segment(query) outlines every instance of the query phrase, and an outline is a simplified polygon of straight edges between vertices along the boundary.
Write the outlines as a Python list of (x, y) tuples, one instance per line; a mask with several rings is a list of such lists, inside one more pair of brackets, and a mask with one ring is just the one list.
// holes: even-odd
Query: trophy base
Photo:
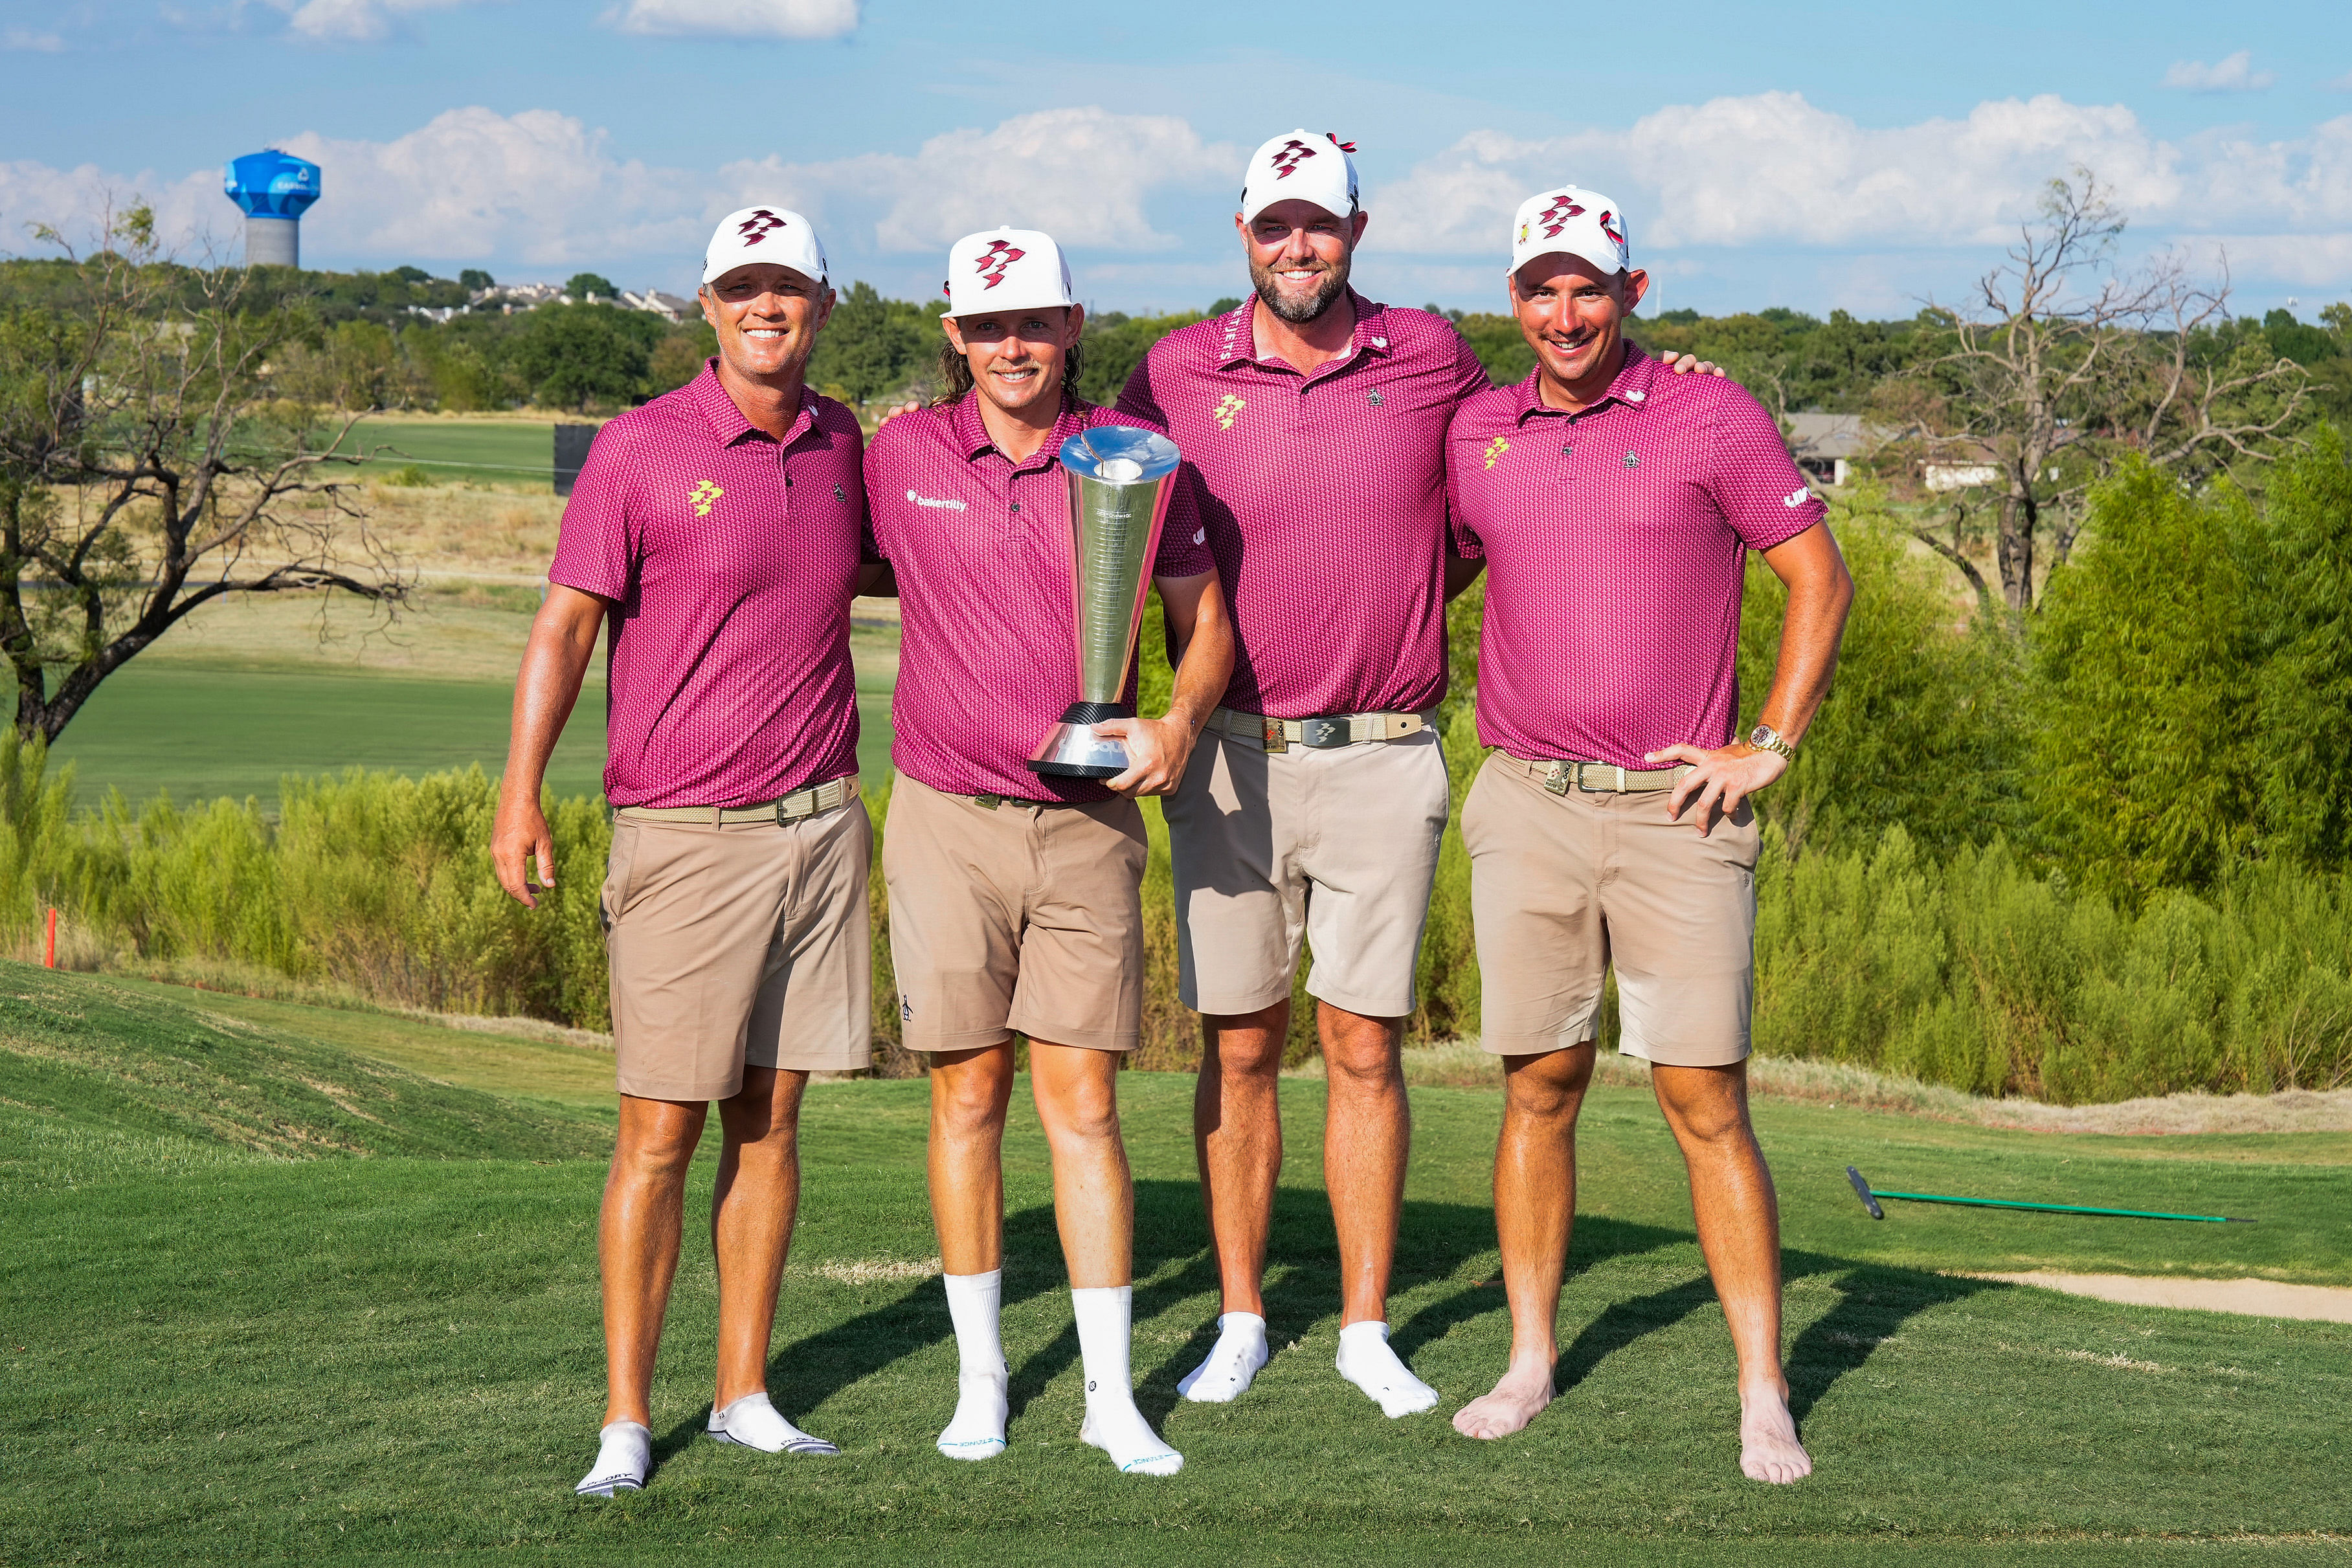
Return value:
[(1027, 760), (1028, 770), (1042, 775), (1105, 780), (1126, 772), (1130, 763), (1122, 740), (1097, 733), (1093, 725), (1107, 719), (1136, 717), (1133, 709), (1123, 704), (1079, 701), (1072, 704)]

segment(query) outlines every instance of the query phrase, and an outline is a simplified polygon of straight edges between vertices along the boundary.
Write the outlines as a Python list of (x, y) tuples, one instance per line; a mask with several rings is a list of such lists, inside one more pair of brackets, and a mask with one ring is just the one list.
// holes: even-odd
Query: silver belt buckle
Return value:
[(1328, 749), (1345, 746), (1351, 743), (1351, 721), (1348, 716), (1328, 716), (1304, 719), (1300, 721), (1300, 745), (1315, 749)]
[[(1624, 793), (1626, 770), (1621, 765), (1587, 763), (1574, 763), (1576, 788), (1583, 793)], [(1588, 784), (1585, 781), (1585, 771), (1589, 768), (1599, 768), (1604, 778), (1612, 772), (1616, 777), (1613, 784)]]

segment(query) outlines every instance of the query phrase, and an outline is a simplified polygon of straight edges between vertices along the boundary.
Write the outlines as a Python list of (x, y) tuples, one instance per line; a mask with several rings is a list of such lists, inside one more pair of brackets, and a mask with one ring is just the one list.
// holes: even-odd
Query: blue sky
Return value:
[(1510, 208), (1538, 185), (1570, 179), (1616, 196), (1668, 303), (1717, 311), (1779, 304), (1887, 316), (1961, 293), (2032, 207), (2040, 182), (2082, 163), (2113, 184), (2133, 219), (2131, 252), (2177, 245), (2209, 269), (2226, 253), (2243, 310), (2297, 300), (2302, 315), (2352, 293), (2352, 5), (2030, 5), (1609, 7), (1465, 7), (1370, 0), (1310, 10), (1211, 3), (1152, 9), (1045, 0), (999, 8), (872, 0), (138, 0), (0, 1), (0, 247), (31, 252), (28, 221), (85, 228), (106, 195), (145, 194), (173, 228), (236, 251), (237, 216), (217, 191), (220, 163), (268, 143), (320, 161), (326, 195), (304, 225), (305, 261), (329, 267), (483, 267), (508, 281), (600, 270), (625, 285), (686, 289), (712, 220), (748, 201), (784, 201), (818, 221), (840, 277), (929, 298), (955, 235), (1002, 222), (1049, 228), (1070, 248), (1082, 292), (1106, 309), (1194, 307), (1243, 286), (1229, 222), (1241, 163), (1256, 142), (1302, 124), (1353, 139), (1372, 222), (1357, 275), (1370, 292), (1402, 302), (1493, 308)]

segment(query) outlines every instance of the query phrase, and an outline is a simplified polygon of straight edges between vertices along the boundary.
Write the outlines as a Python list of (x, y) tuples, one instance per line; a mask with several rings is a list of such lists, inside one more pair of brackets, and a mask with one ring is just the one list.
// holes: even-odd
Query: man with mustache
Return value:
[(1178, 663), (1167, 714), (1097, 724), (1124, 738), (1131, 766), (1107, 781), (1036, 774), (1025, 762), (1078, 689), (1070, 522), (1060, 453), (1065, 441), (1087, 429), (1133, 423), (1076, 395), (1076, 361), (1085, 317), (1057, 245), (1043, 232), (1005, 228), (964, 237), (950, 250), (942, 397), (878, 429), (866, 461), (877, 547), (894, 570), (905, 628), (893, 709), (895, 783), (883, 848), (904, 1043), (930, 1057), (929, 1183), (960, 1364), (959, 1402), (936, 1446), (947, 1458), (986, 1461), (1005, 1449), (1009, 1386), (1000, 1332), (1003, 1232), (1003, 1135), (1015, 1079), (1015, 1034), (1027, 1037), (1030, 1087), (1051, 1152), (1055, 1208), (1087, 1386), (1082, 1436), (1129, 1475), (1173, 1476), (1184, 1462), (1136, 1407), (1130, 1373), (1133, 1190), (1116, 1110), (1119, 1058), (1140, 1044), (1144, 944), (1140, 889), (1148, 846), (1138, 797), (1172, 790), (1231, 672), (1231, 637), (1189, 473), (1178, 476), (1152, 568)]
[[(1738, 1352), (1743, 1472), (1779, 1484), (1810, 1474), (1782, 1374), (1777, 1200), (1747, 1109), (1758, 826), (1748, 797), (1778, 779), (1829, 689), (1853, 586), (1836, 544), (1771, 416), (1740, 387), (1703, 377), (1676, 380), (1622, 336), (1649, 279), (1631, 265), (1622, 210), (1603, 195), (1563, 185), (1528, 199), (1513, 227), (1507, 296), (1538, 366), (1525, 382), (1469, 398), (1449, 429), (1446, 467), (1463, 586), (1486, 564), (1477, 719), (1481, 742), (1493, 749), (1463, 808), (1483, 991), (1482, 1046), (1503, 1059), (1507, 1097), (1495, 1173), (1497, 1229), (1513, 1329), (1511, 1363), (1493, 1390), (1455, 1415), (1456, 1428), (1480, 1439), (1516, 1434), (1552, 1400), (1557, 1310), (1575, 1202), (1574, 1123), (1591, 1072), (1604, 977), (1615, 969), (1624, 1054), (1649, 1060), (1654, 1093), (1686, 1162), (1698, 1237)], [(1790, 589), (1778, 668), (1753, 726), (1736, 740), (1738, 647), (1746, 553), (1756, 550)]]
[(714, 1100), (723, 1135), (711, 1218), (719, 1294), (718, 1378), (709, 1435), (766, 1453), (835, 1454), (774, 1409), (766, 1390), (771, 1331), (798, 1201), (797, 1118), (810, 1071), (861, 1069), (870, 1063), (869, 824), (856, 787), (857, 710), (847, 642), (849, 601), (881, 574), (866, 547), (861, 432), (854, 414), (805, 386), (805, 365), (834, 304), (822, 244), (803, 216), (781, 207), (750, 207), (721, 220), (707, 249), (699, 298), (719, 351), (698, 378), (602, 427), (565, 510), (548, 590), (522, 660), (492, 847), (500, 884), (525, 905), (554, 882), (553, 845), (539, 802), (545, 768), (604, 628), (610, 627), (607, 797), (616, 809), (601, 908), (607, 936), (620, 1114), (599, 1231), (609, 1393), (597, 1459), (575, 1490), (603, 1497), (643, 1488), (650, 1464), (650, 1384), (681, 1239), (683, 1185)]
[(1120, 410), (1166, 426), (1203, 481), (1206, 535), (1230, 600), (1237, 647), (1234, 677), (1209, 726), (1213, 735), (1167, 805), (1174, 872), (1181, 1000), (1202, 1014), (1204, 1048), (1193, 1117), (1199, 1166), (1223, 1290), (1218, 1344), (1179, 1386), (1196, 1402), (1236, 1399), (1269, 1357), (1261, 1280), (1282, 1144), (1276, 1090), (1302, 942), (1314, 954), (1309, 981), (1328, 1088), (1324, 1165), (1342, 1260), (1339, 1370), (1393, 1418), (1432, 1407), (1439, 1397), (1388, 1348), (1385, 1307), (1409, 1148), (1409, 1117), (1399, 1053), (1450, 795), (1441, 743), (1429, 721), (1445, 690), (1444, 430), (1457, 404), (1489, 383), (1469, 344), (1441, 316), (1370, 302), (1348, 284), (1353, 256), (1367, 226), (1349, 145), (1301, 130), (1266, 141), (1249, 160), (1236, 220), (1255, 292), (1238, 310), (1175, 331), (1156, 344), (1125, 386)]

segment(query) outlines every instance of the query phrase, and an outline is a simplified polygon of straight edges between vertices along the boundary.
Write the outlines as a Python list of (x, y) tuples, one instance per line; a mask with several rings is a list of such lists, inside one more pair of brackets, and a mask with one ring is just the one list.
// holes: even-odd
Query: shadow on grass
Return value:
[[(1839, 1301), (1799, 1333), (1787, 1353), (1792, 1408), (1801, 1420), (1841, 1377), (1858, 1367), (1913, 1314), (1998, 1286), (1791, 1251), (1782, 1261), (1786, 1279), (1838, 1272)], [(806, 1411), (908, 1355), (953, 1339), (942, 1286), (932, 1278), (886, 1304), (779, 1350), (771, 1359), (771, 1386), (786, 1412)], [(1339, 1258), (1328, 1199), (1318, 1190), (1283, 1188), (1276, 1192), (1264, 1291), (1270, 1350), (1286, 1349), (1339, 1310)], [(1148, 1179), (1136, 1183), (1135, 1321), (1141, 1324), (1218, 1288), (1195, 1183)], [(1465, 1204), (1406, 1203), (1391, 1289), (1399, 1296), (1455, 1278), (1468, 1262), (1496, 1247), (1492, 1210)], [(1612, 1354), (1679, 1322), (1714, 1300), (1713, 1285), (1703, 1274), (1664, 1289), (1612, 1303), (1579, 1331), (1559, 1357), (1555, 1393), (1574, 1388)], [(1008, 1308), (1066, 1288), (1052, 1206), (1041, 1204), (1006, 1216), (1003, 1304)], [(1584, 1215), (1575, 1226), (1570, 1268), (1579, 1274), (1612, 1260), (1691, 1244), (1691, 1231)], [(1463, 1287), (1423, 1307), (1395, 1327), (1391, 1341), (1406, 1359), (1463, 1322), (1507, 1310), (1499, 1279)], [(1138, 1371), (1138, 1405), (1157, 1425), (1178, 1402), (1176, 1383), (1215, 1342), (1213, 1313), (1175, 1353)], [(1075, 1324), (1067, 1321), (1050, 1342), (1012, 1368), (1008, 1399), (1013, 1420), (1079, 1356)], [(692, 1440), (700, 1422), (687, 1423), (658, 1441), (657, 1459)], [(951, 1384), (941, 1390), (942, 1410), (953, 1400)]]

